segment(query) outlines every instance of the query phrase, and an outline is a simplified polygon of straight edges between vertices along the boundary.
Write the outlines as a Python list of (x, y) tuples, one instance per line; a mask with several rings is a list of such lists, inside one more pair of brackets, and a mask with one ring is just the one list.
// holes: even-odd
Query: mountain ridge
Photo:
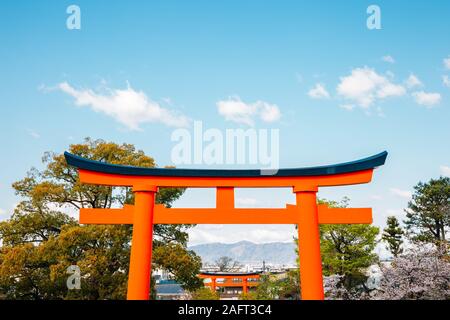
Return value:
[(242, 264), (262, 264), (264, 260), (265, 264), (291, 265), (295, 264), (296, 260), (295, 246), (294, 242), (278, 242), (256, 243), (246, 240), (236, 242), (234, 243), (224, 243), (218, 242), (194, 245), (187, 247), (192, 250), (202, 258), (203, 263), (212, 263), (222, 256), (227, 256), (237, 261)]

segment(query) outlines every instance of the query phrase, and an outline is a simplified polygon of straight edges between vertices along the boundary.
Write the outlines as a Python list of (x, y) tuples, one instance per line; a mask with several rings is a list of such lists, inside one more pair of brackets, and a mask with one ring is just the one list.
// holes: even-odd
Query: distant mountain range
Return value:
[(275, 242), (258, 244), (247, 241), (241, 241), (229, 244), (223, 243), (212, 243), (192, 246), (188, 247), (195, 252), (201, 257), (203, 262), (212, 263), (222, 256), (228, 256), (242, 264), (262, 264), (263, 260), (267, 264), (284, 264), (289, 265), (296, 263), (295, 244), (292, 242)]

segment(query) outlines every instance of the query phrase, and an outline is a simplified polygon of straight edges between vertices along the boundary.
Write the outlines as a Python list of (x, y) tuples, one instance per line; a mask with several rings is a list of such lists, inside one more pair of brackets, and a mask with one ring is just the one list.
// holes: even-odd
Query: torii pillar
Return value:
[(133, 226), (132, 240), (129, 271), (129, 275), (127, 297), (128, 300), (146, 300), (150, 299), (151, 266), (153, 233), (153, 221), (154, 213), (155, 193), (158, 191), (156, 186), (142, 186), (133, 187), (135, 198), (134, 213), (133, 217), (134, 221)]
[(298, 188), (294, 187), (294, 192), (296, 195), (296, 202), (299, 209), (298, 236), (299, 261), (301, 270), (300, 275), (300, 279), (302, 290), (302, 300), (323, 300), (324, 296), (322, 272), (322, 263), (320, 249), (319, 222), (318, 215), (318, 209), (316, 195), (318, 188), (314, 186), (307, 188)]

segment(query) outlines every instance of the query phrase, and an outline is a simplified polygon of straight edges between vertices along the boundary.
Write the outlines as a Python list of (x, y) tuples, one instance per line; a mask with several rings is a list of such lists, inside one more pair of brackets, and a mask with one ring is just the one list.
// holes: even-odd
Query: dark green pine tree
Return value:
[(399, 222), (396, 217), (390, 215), (387, 219), (387, 227), (383, 230), (382, 239), (384, 241), (389, 245), (386, 248), (394, 255), (392, 256), (396, 257), (403, 252), (402, 246), (403, 240), (402, 240), (404, 232), (400, 226)]
[(444, 246), (448, 245), (449, 241), (446, 237), (450, 230), (450, 177), (441, 177), (437, 179), (432, 179), (426, 183), (420, 182), (414, 188), (414, 193), (406, 211), (406, 220), (404, 221), (406, 229), (413, 240), (426, 242)]

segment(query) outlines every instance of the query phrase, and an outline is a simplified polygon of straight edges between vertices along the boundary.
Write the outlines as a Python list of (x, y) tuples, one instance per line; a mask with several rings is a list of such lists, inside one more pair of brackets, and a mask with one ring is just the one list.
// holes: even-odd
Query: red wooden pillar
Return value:
[(150, 300), (150, 294), (151, 266), (153, 229), (153, 218), (155, 194), (158, 189), (154, 186), (134, 186), (133, 191), (135, 195), (135, 202), (133, 216), (133, 229), (131, 250), (127, 298), (129, 300)]
[(300, 208), (298, 227), (298, 239), (300, 270), (301, 294), (302, 300), (323, 300), (324, 298), (321, 255), (320, 250), (320, 242), (318, 216), (317, 200), (316, 197), (317, 187), (311, 187), (293, 188), (296, 195), (297, 206)]
[(248, 293), (248, 282), (247, 278), (244, 278), (243, 281), (243, 291), (244, 293)]

